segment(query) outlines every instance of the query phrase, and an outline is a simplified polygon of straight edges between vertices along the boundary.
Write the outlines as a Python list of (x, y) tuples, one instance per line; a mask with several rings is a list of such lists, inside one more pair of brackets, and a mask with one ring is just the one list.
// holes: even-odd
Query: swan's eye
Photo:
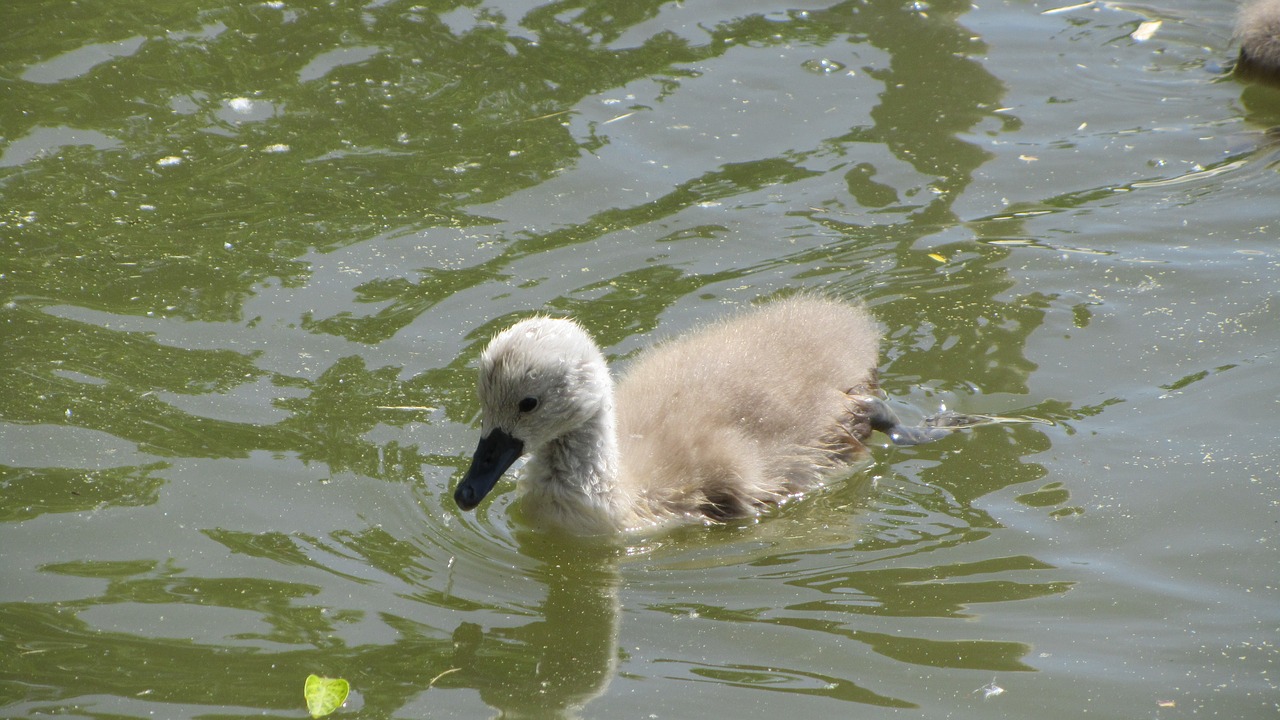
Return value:
[(519, 402), (518, 409), (521, 413), (527, 413), (533, 411), (538, 405), (538, 399), (533, 397), (526, 397)]

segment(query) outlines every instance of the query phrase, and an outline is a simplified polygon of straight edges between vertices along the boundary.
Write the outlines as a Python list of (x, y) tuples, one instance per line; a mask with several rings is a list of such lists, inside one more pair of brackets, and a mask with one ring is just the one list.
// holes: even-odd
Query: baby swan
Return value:
[(1240, 52), (1234, 71), (1241, 77), (1252, 80), (1260, 80), (1280, 85), (1280, 0), (1253, 0), (1244, 5), (1238, 15), (1235, 36), (1240, 42)]
[(946, 428), (903, 428), (888, 406), (874, 396), (880, 335), (872, 319), (862, 307), (811, 295), (774, 302), (647, 350), (615, 387), (602, 353), (588, 333), (572, 320), (537, 317), (525, 320), (496, 335), (480, 356), (478, 391), (482, 412), (481, 440), (454, 497), (463, 511), (476, 507), (504, 473), (522, 454), (531, 454), (519, 481), (521, 509), (529, 521), (579, 534), (604, 534), (683, 520), (704, 522), (747, 516), (817, 483), (833, 470), (867, 454), (863, 442), (875, 429), (888, 433), (897, 444), (917, 444), (947, 435)]

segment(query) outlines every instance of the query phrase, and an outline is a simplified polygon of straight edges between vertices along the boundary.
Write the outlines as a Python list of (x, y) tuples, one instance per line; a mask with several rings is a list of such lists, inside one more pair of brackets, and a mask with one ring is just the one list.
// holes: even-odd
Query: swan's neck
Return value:
[(523, 477), (525, 488), (522, 502), (526, 514), (534, 521), (548, 521), (577, 532), (605, 532), (615, 530), (625, 525), (629, 498), (624, 498), (619, 488), (619, 450), (612, 393), (601, 404), (599, 411), (582, 424), (538, 449), (525, 467)]
[(616, 424), (611, 402), (585, 424), (557, 439), (550, 442), (542, 455), (546, 456), (551, 482), (567, 486), (590, 496), (613, 495), (617, 484), (618, 444), (616, 433)]

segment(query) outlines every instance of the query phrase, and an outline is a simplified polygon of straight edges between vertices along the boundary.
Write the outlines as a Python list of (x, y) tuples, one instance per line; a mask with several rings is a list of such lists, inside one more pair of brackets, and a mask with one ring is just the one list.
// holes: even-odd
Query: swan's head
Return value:
[(576, 429), (612, 406), (612, 384), (603, 355), (589, 334), (575, 322), (565, 319), (537, 317), (519, 322), (496, 336), (480, 356), (478, 391), (482, 421), (482, 435), (469, 469), (455, 491), (455, 500), (461, 509), (472, 510), (492, 489), (501, 475), (525, 452), (536, 452), (540, 447)]

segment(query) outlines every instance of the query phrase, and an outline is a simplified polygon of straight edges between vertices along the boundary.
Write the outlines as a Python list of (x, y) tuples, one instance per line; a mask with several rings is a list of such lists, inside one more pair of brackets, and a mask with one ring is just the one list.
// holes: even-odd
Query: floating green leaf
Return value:
[(350, 688), (348, 681), (341, 678), (327, 678), (312, 674), (306, 679), (304, 693), (309, 713), (314, 718), (320, 718), (333, 712), (341, 706), (346, 701)]

